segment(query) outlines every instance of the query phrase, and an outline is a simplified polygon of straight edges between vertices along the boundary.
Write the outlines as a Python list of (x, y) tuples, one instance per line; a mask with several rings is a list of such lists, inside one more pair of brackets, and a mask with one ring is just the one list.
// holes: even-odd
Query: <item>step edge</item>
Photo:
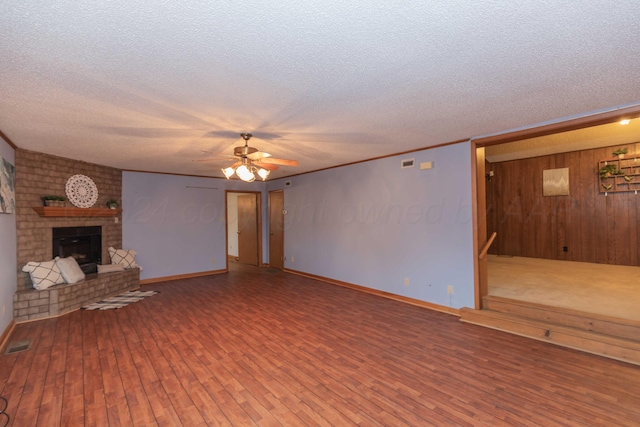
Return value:
[(460, 320), (461, 322), (491, 329), (534, 340), (575, 350), (605, 358), (611, 359), (630, 364), (640, 366), (640, 357), (636, 360), (598, 352), (576, 346), (569, 345), (561, 342), (553, 341), (526, 334), (516, 332), (506, 329), (467, 320), (464, 320), (461, 316)]
[(548, 311), (556, 313), (566, 314), (578, 317), (585, 317), (599, 321), (620, 324), (625, 326), (636, 327), (640, 328), (640, 321), (636, 321), (617, 317), (604, 315), (597, 313), (592, 313), (566, 308), (541, 304), (497, 296), (488, 295), (483, 297), (483, 301), (486, 299), (495, 301), (499, 303), (509, 304), (524, 307)]
[(604, 344), (615, 345), (626, 348), (633, 351), (640, 351), (640, 341), (631, 340), (627, 338), (587, 330), (568, 326), (549, 323), (521, 316), (508, 313), (497, 312), (489, 310), (476, 310), (464, 308), (460, 310), (461, 315), (460, 320), (466, 323), (472, 323), (484, 326), (480, 323), (470, 322), (464, 318), (466, 312), (474, 316), (480, 316), (517, 323), (521, 325), (559, 332), (585, 338), (593, 339)]

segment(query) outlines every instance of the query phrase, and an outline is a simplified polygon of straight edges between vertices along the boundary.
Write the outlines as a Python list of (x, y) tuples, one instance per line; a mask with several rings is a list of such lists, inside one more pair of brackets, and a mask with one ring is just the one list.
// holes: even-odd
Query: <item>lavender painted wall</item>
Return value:
[[(454, 308), (474, 305), (474, 272), (470, 143), (462, 143), (289, 178), (268, 183), (267, 190), (283, 188), (283, 181), (291, 181), (292, 186), (285, 189), (285, 268), (296, 270)], [(416, 167), (401, 170), (401, 159), (414, 158)], [(428, 161), (435, 162), (432, 170), (419, 170), (419, 164)], [(448, 295), (448, 286), (453, 286), (453, 295)]]
[(245, 183), (233, 180), (228, 180), (132, 172), (123, 172), (123, 247), (137, 250), (137, 261), (143, 268), (141, 279), (156, 278), (207, 271), (224, 269), (226, 264), (225, 226), (225, 190), (260, 191), (265, 187), (263, 183)]
[[(17, 263), (16, 244), (16, 216), (14, 212), (13, 214), (0, 214), (0, 335), (6, 330), (13, 317), (13, 294), (15, 293), (17, 285), (17, 274), (16, 267)], [(14, 149), (4, 141), (0, 139), (0, 156), (15, 165)]]
[[(267, 191), (284, 188), (284, 181), (291, 181), (293, 186), (285, 188), (285, 256), (285, 267), (441, 305), (457, 308), (474, 305), (471, 154), (469, 142), (278, 180), (248, 184), (237, 181), (130, 172), (123, 172), (123, 247), (138, 250), (138, 261), (144, 268), (140, 278), (155, 278), (224, 268), (226, 255), (225, 234), (225, 190), (263, 191), (263, 261), (268, 262), (268, 236)], [(401, 159), (414, 158), (416, 167), (400, 169)], [(433, 170), (419, 170), (419, 163), (434, 161)], [(453, 295), (448, 295), (447, 286), (453, 286)]]

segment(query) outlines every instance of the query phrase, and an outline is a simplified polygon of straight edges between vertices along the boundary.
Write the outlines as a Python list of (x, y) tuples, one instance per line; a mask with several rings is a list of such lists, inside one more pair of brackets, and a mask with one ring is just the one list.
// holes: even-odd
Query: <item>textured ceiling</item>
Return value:
[(390, 2), (386, 0), (332, 1), (190, 1), (179, 0), (45, 1), (3, 0), (0, 7), (0, 128), (18, 147), (126, 169), (215, 176), (226, 162), (197, 162), (220, 153), (229, 154), (242, 142), (238, 133), (253, 132), (252, 145), (277, 157), (298, 159), (298, 168), (284, 167), (271, 176), (283, 176), (516, 128), (640, 101), (640, 9), (636, 1), (595, 1), (477, 2), (454, 0)]
[[(632, 119), (627, 125), (622, 125), (618, 122), (539, 137), (526, 139), (510, 143), (485, 147), (486, 159), (491, 163), (526, 158), (609, 146), (613, 147), (632, 144), (640, 144), (640, 119)], [(630, 154), (640, 154), (640, 147), (635, 145)]]

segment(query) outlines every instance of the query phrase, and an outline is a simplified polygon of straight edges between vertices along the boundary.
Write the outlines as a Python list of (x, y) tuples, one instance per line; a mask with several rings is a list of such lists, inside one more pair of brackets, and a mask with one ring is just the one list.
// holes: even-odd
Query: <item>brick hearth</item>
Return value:
[(116, 295), (127, 291), (139, 288), (139, 268), (124, 271), (89, 275), (85, 280), (72, 284), (60, 284), (45, 290), (37, 290), (33, 289), (19, 291), (14, 294), (14, 321), (20, 322), (61, 315), (77, 309), (92, 302), (96, 302), (108, 296)]

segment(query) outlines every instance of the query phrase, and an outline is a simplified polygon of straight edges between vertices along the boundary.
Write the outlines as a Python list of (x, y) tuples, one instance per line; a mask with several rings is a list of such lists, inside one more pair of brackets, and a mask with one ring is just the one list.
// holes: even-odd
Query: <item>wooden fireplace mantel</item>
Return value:
[(41, 217), (115, 217), (122, 212), (121, 208), (114, 209), (106, 208), (89, 208), (63, 207), (42, 206), (38, 207), (33, 207), (33, 210), (38, 213)]

